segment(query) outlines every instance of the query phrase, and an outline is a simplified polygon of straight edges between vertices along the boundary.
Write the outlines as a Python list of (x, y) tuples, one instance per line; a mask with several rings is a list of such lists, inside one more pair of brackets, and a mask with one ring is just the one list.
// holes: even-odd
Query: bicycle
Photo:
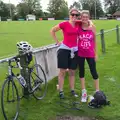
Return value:
[[(8, 62), (8, 75), (7, 75), (5, 80), (2, 86), (1, 99), (1, 106), (3, 115), (5, 119), (6, 120), (8, 120), (8, 115), (6, 114), (9, 114), (8, 112), (10, 112), (9, 117), (14, 120), (16, 120), (18, 118), (19, 112), (20, 97), (18, 91), (19, 93), (16, 83), (16, 81), (20, 81), (18, 82), (17, 83), (21, 85), (23, 89), (25, 89), (27, 88), (29, 96), (31, 93), (36, 99), (40, 100), (44, 98), (46, 94), (47, 90), (47, 81), (46, 76), (43, 69), (42, 68), (39, 64), (34, 64), (32, 67), (24, 66), (21, 67), (20, 63), (20, 59), (17, 55), (16, 57), (14, 57), (4, 61), (4, 62)], [(14, 68), (19, 68), (20, 70), (23, 69), (27, 71), (28, 75), (29, 78), (27, 82), (25, 81), (24, 77), (20, 76), (20, 74), (14, 74), (13, 69)], [(8, 107), (12, 109), (15, 108), (15, 110), (8, 110), (7, 106), (8, 108), (7, 102), (10, 106), (10, 104), (15, 103), (15, 106), (11, 105), (11, 107)], [(12, 65), (12, 63), (16, 63), (16, 65)], [(14, 115), (10, 115), (13, 114), (13, 113), (14, 111)], [(44, 90), (43, 92), (42, 94), (42, 90)], [(21, 82), (20, 80), (21, 77)], [(7, 90), (6, 92), (4, 91)]]

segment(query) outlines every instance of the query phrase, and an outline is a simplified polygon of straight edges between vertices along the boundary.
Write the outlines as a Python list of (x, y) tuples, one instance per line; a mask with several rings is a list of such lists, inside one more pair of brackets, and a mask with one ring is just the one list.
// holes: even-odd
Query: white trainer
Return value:
[(87, 92), (84, 88), (84, 90), (82, 90), (81, 102), (87, 102)]

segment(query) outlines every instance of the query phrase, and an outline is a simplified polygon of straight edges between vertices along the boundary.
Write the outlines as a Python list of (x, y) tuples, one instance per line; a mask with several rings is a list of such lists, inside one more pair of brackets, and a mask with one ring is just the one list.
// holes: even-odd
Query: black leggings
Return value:
[(90, 71), (92, 75), (93, 79), (96, 79), (94, 80), (98, 79), (98, 75), (96, 69), (96, 63), (94, 58), (88, 58), (82, 57), (78, 57), (79, 71), (79, 76), (80, 78), (84, 78), (85, 70), (84, 65), (85, 67), (85, 59), (86, 59), (90, 69)]

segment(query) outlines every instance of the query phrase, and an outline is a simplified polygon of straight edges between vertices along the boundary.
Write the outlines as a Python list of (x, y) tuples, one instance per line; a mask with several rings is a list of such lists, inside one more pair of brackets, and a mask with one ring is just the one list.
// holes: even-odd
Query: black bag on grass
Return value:
[(102, 91), (98, 91), (93, 95), (94, 99), (91, 100), (88, 104), (89, 107), (94, 108), (99, 108), (103, 106), (110, 105), (110, 101), (108, 101), (106, 96)]

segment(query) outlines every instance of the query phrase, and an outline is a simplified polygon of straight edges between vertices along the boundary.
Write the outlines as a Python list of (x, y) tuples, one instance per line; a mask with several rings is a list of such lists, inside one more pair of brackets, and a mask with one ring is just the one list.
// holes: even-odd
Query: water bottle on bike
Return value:
[(25, 80), (24, 77), (21, 76), (21, 74), (17, 74), (17, 77), (20, 83), (23, 87), (26, 87), (27, 85)]

